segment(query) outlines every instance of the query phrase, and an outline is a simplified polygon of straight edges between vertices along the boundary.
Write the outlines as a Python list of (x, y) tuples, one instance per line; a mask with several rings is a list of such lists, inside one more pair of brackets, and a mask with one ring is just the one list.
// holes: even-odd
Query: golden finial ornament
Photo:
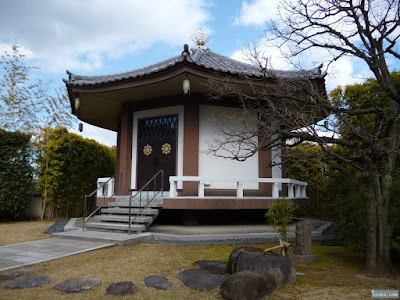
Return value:
[(209, 35), (203, 31), (204, 30), (200, 28), (191, 36), (191, 40), (198, 46), (205, 46), (206, 43), (211, 39), (210, 35)]

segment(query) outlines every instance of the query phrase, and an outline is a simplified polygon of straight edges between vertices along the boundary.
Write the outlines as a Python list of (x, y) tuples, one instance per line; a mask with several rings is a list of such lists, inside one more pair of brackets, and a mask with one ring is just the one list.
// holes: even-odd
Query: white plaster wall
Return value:
[[(177, 176), (183, 176), (183, 156), (184, 134), (184, 109), (183, 105), (178, 105), (180, 106), (175, 106), (134, 112), (133, 117), (133, 125), (132, 162), (131, 185), (131, 189), (136, 189), (137, 161), (137, 141), (138, 123), (138, 119), (154, 117), (166, 115), (170, 115), (174, 114), (178, 115), (178, 119), (177, 154)], [(178, 184), (178, 189), (182, 189), (182, 183)]]
[[(209, 144), (215, 144), (215, 139), (223, 140), (224, 136), (215, 125), (214, 118), (217, 118), (218, 123), (222, 122), (227, 128), (234, 126), (244, 126), (240, 124), (232, 124), (219, 115), (229, 112), (237, 113), (240, 108), (234, 108), (220, 107), (204, 105), (200, 105), (199, 116), (199, 176), (215, 177), (220, 178), (246, 178), (253, 179), (259, 177), (258, 158), (258, 154), (257, 154), (243, 162), (217, 157), (211, 154), (206, 153), (209, 148)], [(235, 183), (221, 183), (215, 182), (205, 187), (208, 188), (215, 188), (236, 189)], [(258, 189), (258, 183), (245, 183), (243, 187), (246, 189)]]

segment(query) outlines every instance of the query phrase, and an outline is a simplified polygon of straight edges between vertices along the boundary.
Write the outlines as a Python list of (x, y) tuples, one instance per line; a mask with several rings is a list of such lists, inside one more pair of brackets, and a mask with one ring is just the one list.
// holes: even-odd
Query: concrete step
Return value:
[[(92, 229), (110, 230), (123, 231), (128, 231), (129, 227), (129, 224), (112, 223), (96, 222), (86, 223), (86, 227)], [(138, 232), (142, 232), (146, 229), (146, 225), (136, 224), (131, 224), (130, 228), (132, 232), (133, 231)]]
[[(127, 201), (120, 201), (120, 200), (116, 202), (109, 202), (108, 205), (110, 207), (129, 207), (129, 200)], [(147, 203), (147, 201), (143, 199), (141, 203), (139, 200), (135, 200), (131, 201), (131, 207), (145, 207)], [(163, 205), (162, 200), (156, 200), (158, 201), (153, 200), (149, 205), (148, 203), (148, 207), (160, 207), (160, 209)]]
[[(129, 208), (111, 207), (109, 208), (105, 208), (101, 209), (101, 213), (104, 214), (121, 214), (128, 215), (129, 213)], [(142, 215), (158, 215), (159, 213), (159, 209), (149, 208), (147, 208), (143, 210)], [(141, 209), (137, 208), (131, 208), (131, 215), (135, 215), (139, 213)]]
[[(93, 217), (93, 220), (101, 222), (113, 222), (128, 223), (129, 221), (129, 216), (119, 215), (98, 215)], [(135, 223), (150, 223), (154, 220), (152, 216), (140, 216), (135, 219)], [(134, 219), (136, 215), (134, 215), (130, 217), (132, 221)]]

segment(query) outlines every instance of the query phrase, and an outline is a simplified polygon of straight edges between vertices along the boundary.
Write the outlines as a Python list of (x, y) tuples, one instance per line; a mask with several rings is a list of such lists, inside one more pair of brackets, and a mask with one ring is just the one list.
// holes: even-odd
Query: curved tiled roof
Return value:
[[(188, 51), (183, 51), (182, 54), (148, 66), (130, 71), (126, 72), (97, 76), (84, 76), (72, 74), (68, 70), (69, 80), (64, 80), (67, 85), (82, 86), (90, 86), (116, 82), (123, 80), (131, 79), (152, 74), (164, 70), (184, 61), (185, 61), (212, 71), (228, 73), (236, 75), (242, 75), (261, 78), (265, 75), (260, 67), (253, 65), (241, 62), (213, 52), (209, 49), (203, 46), (198, 46)], [(319, 78), (323, 78), (327, 73), (321, 71), (321, 65), (317, 68), (305, 71), (286, 71), (274, 70), (270, 73), (283, 78), (302, 78), (307, 77), (312, 79)]]

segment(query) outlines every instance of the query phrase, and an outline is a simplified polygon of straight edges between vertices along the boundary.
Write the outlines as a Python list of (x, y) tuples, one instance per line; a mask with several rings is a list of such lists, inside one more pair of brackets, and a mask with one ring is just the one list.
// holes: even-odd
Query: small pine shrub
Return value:
[(294, 209), (291, 203), (289, 203), (287, 199), (283, 197), (284, 198), (279, 198), (271, 205), (269, 209), (265, 215), (268, 219), (269, 223), (271, 223), (276, 231), (280, 234), (281, 238), (285, 241), (287, 240), (288, 225), (292, 222), (292, 218)]

